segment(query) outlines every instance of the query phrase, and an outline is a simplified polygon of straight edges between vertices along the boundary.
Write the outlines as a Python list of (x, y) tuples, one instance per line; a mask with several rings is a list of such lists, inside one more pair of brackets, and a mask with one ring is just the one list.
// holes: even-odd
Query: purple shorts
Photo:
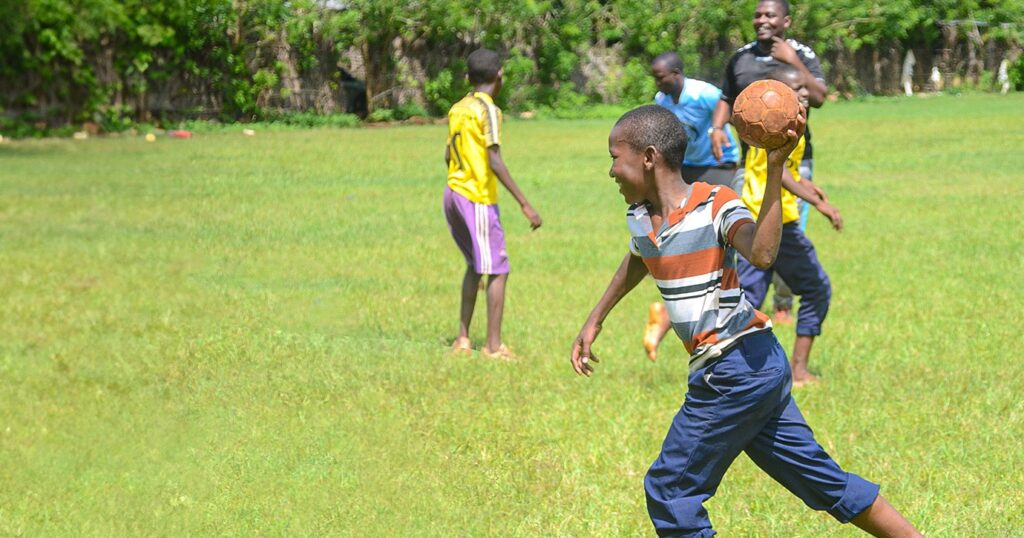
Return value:
[(509, 264), (504, 237), (504, 231), (501, 224), (498, 206), (475, 203), (446, 187), (444, 194), (444, 210), (451, 234), (466, 260), (467, 265), (471, 265), (477, 274), (497, 275), (509, 273)]

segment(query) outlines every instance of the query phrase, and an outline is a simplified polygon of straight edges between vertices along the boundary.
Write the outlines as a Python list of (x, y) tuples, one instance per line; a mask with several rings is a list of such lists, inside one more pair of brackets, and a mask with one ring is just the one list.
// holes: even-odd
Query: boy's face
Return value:
[(770, 41), (774, 36), (782, 37), (791, 24), (791, 20), (788, 14), (784, 14), (783, 7), (778, 3), (771, 0), (765, 0), (758, 3), (753, 18), (753, 26), (758, 41)]
[(681, 73), (668, 67), (665, 62), (654, 62), (651, 67), (651, 74), (659, 91), (666, 95), (670, 95), (674, 97), (681, 91), (683, 84), (683, 77)]
[(616, 126), (609, 135), (609, 152), (612, 159), (612, 163), (609, 174), (619, 186), (619, 191), (629, 205), (641, 202), (647, 199), (648, 188), (645, 171), (653, 168), (653, 163), (644, 152), (638, 152), (622, 139), (620, 127)]
[(805, 79), (803, 75), (794, 71), (789, 71), (785, 76), (781, 77), (780, 81), (786, 84), (797, 94), (800, 103), (806, 111), (809, 105), (809, 91)]

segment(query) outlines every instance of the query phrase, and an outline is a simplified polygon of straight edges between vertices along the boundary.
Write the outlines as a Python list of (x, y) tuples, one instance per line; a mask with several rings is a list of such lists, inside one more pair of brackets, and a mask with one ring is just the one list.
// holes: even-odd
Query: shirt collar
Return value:
[(482, 99), (486, 101), (490, 104), (494, 104), (492, 96), (485, 92), (473, 91), (469, 94), (474, 97)]
[(676, 225), (706, 199), (712, 187), (709, 184), (701, 182), (694, 182), (691, 186), (690, 191), (679, 207), (670, 213), (668, 219), (668, 226), (671, 227)]
[[(669, 213), (667, 221), (662, 224), (662, 230), (669, 230), (680, 222), (699, 205), (706, 200), (713, 187), (707, 183), (699, 182), (694, 182), (686, 198), (681, 202), (680, 206)], [(649, 205), (647, 201), (638, 204), (634, 210), (634, 218), (643, 222), (647, 230), (648, 237), (657, 245), (661, 230), (654, 230), (650, 217)]]

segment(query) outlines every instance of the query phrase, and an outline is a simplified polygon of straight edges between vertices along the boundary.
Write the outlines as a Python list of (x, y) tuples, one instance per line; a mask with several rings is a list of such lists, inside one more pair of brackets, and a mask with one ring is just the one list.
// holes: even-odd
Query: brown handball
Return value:
[(732, 121), (740, 138), (749, 145), (769, 149), (774, 149), (784, 144), (786, 131), (791, 129), (801, 134), (797, 120), (801, 108), (797, 94), (784, 83), (774, 80), (758, 80), (746, 87), (734, 101)]

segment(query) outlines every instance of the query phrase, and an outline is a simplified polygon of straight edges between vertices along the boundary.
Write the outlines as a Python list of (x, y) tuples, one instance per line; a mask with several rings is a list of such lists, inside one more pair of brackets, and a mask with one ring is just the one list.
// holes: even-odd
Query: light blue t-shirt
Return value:
[(728, 127), (725, 131), (732, 147), (723, 147), (723, 158), (721, 162), (717, 161), (712, 154), (710, 137), (708, 131), (712, 124), (712, 118), (715, 108), (721, 97), (721, 90), (711, 84), (697, 79), (685, 78), (678, 104), (674, 102), (671, 96), (658, 91), (655, 97), (655, 103), (673, 112), (682, 123), (688, 138), (688, 145), (683, 161), (685, 166), (716, 166), (724, 162), (739, 163), (739, 147)]

